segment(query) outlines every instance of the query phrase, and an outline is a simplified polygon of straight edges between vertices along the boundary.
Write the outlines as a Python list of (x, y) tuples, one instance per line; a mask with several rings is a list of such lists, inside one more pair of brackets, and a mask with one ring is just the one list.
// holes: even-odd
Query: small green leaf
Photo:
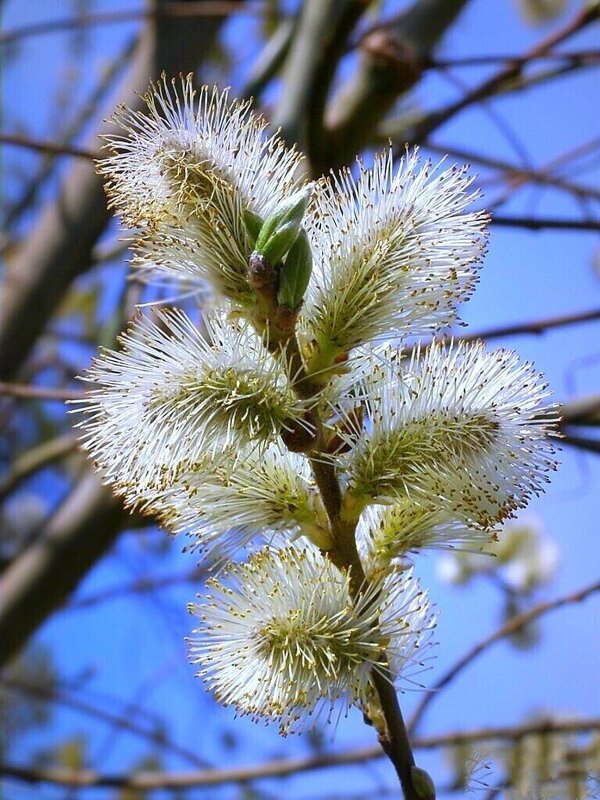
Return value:
[(413, 787), (417, 795), (424, 800), (435, 800), (435, 787), (432, 779), (426, 771), (416, 766), (412, 766), (411, 771), (411, 778)]
[(302, 222), (303, 217), (313, 189), (313, 183), (307, 185), (282, 202), (264, 222), (257, 237), (255, 247), (256, 252), (266, 257), (273, 265), (278, 260), (284, 257), (295, 241)]
[(306, 232), (301, 229), (287, 256), (284, 264), (280, 273), (278, 291), (278, 302), (292, 309), (296, 309), (302, 301), (312, 273), (312, 253)]
[(249, 209), (245, 209), (243, 212), (243, 222), (249, 237), (252, 248), (254, 248), (258, 236), (263, 225), (263, 221), (260, 216)]

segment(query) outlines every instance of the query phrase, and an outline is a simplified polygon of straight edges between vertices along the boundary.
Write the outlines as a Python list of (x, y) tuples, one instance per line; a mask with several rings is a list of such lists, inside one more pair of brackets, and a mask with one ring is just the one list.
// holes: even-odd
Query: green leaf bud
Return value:
[(256, 247), (256, 252), (263, 256), (272, 265), (279, 263), (290, 250), (297, 238), (298, 234), (298, 228), (293, 222), (288, 222), (283, 226), (278, 228), (272, 235), (263, 247), (259, 248), (258, 241)]
[(424, 800), (435, 800), (436, 795), (433, 781), (430, 775), (423, 769), (416, 766), (411, 766), (411, 779), (413, 787), (418, 797)]
[(254, 248), (258, 236), (263, 225), (263, 221), (260, 216), (249, 209), (244, 209), (243, 214), (243, 222), (247, 233), (249, 237), (251, 246)]
[(255, 249), (259, 254), (263, 255), (273, 264), (284, 257), (296, 240), (306, 208), (313, 190), (313, 184), (310, 183), (279, 204), (272, 214), (264, 222), (256, 240)]
[(296, 309), (303, 300), (312, 272), (312, 253), (306, 232), (301, 229), (286, 258), (280, 273), (277, 297), (279, 304), (287, 306), (292, 309)]

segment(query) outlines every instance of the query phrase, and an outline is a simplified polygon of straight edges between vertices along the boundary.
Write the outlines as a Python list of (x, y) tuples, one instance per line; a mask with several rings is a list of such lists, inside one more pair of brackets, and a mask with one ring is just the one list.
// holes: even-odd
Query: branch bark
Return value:
[[(47, 206), (28, 240), (11, 265), (2, 298), (3, 312), (0, 334), (0, 381), (17, 373), (73, 280), (93, 263), (93, 248), (109, 219), (102, 183), (91, 164), (81, 161), (69, 174), (56, 200)], [(93, 473), (82, 478), (46, 525), (36, 542), (5, 570), (0, 588), (2, 595), (2, 615), (0, 619), (0, 665), (5, 664), (25, 643), (56, 607), (63, 603), (88, 571), (110, 548), (130, 518)], [(135, 93), (146, 89), (150, 78), (164, 69), (172, 74), (195, 70), (207, 55), (211, 41), (219, 29), (220, 19), (159, 17), (147, 22), (131, 67), (121, 92), (121, 99), (137, 108), (142, 101)], [(157, 9), (168, 8), (169, 0), (158, 0)], [(94, 137), (89, 149), (97, 145)]]
[(331, 167), (321, 153), (325, 103), (338, 62), (346, 47), (348, 37), (367, 7), (365, 0), (309, 0), (302, 5), (296, 33), (283, 72), (283, 89), (280, 102), (273, 123), (281, 129), (283, 135), (290, 144), (297, 144), (307, 153), (313, 174), (317, 176)]
[[(0, 763), (0, 775), (32, 784), (46, 783), (70, 787), (96, 787), (133, 788), (140, 790), (179, 789), (245, 783), (266, 778), (277, 778), (326, 768), (362, 763), (383, 757), (382, 748), (369, 746), (340, 752), (328, 753), (288, 759), (279, 759), (261, 764), (221, 769), (215, 769), (187, 772), (158, 773), (142, 772), (132, 775), (111, 775), (88, 770), (50, 769), (30, 769), (7, 763)], [(558, 719), (546, 718), (516, 726), (488, 727), (417, 738), (413, 741), (415, 749), (430, 750), (464, 744), (477, 744), (488, 741), (518, 741), (529, 736), (553, 734), (558, 735), (581, 734), (600, 730), (600, 718)]]
[[(0, 381), (17, 374), (73, 280), (91, 266), (93, 247), (108, 223), (110, 217), (101, 179), (95, 172), (93, 165), (82, 161), (73, 167), (57, 197), (47, 205), (34, 229), (10, 264), (2, 293), (0, 337)], [(161, 15), (147, 22), (139, 42), (133, 62), (120, 92), (121, 100), (134, 108), (140, 108), (142, 101), (138, 94), (146, 89), (150, 76), (155, 76), (163, 69), (172, 74), (195, 69), (202, 60), (219, 25), (219, 20), (202, 18), (179, 18)], [(94, 151), (98, 146), (95, 135), (84, 150)], [(114, 128), (110, 123), (100, 128), (99, 134), (109, 133)], [(169, 0), (159, 0), (158, 9), (169, 7)]]
[(85, 574), (112, 545), (126, 523), (127, 517), (119, 502), (109, 494), (96, 475), (90, 472), (78, 482), (31, 546), (6, 568), (0, 582), (0, 594), (2, 598), (2, 612), (0, 618), (0, 666), (4, 666), (23, 646), (29, 637), (50, 614), (74, 591)]
[(467, 4), (468, 0), (419, 0), (395, 20), (393, 27), (375, 29), (360, 41), (361, 60), (357, 69), (334, 98), (327, 112), (328, 154), (329, 168), (337, 168), (347, 163), (368, 144), (378, 124), (401, 96), (411, 89), (421, 77), (423, 66), (445, 33)]

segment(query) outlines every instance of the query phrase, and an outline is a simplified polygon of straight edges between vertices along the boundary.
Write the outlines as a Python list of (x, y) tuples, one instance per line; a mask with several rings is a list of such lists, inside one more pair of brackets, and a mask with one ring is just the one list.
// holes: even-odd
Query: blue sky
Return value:
[[(279, 739), (275, 729), (260, 728), (226, 710), (217, 710), (187, 664), (183, 639), (192, 626), (184, 605), (193, 598), (194, 588), (186, 584), (161, 593), (160, 599), (142, 595), (83, 610), (58, 612), (40, 631), (39, 638), (53, 649), (60, 669), (70, 680), (93, 668), (82, 695), (116, 710), (120, 705), (108, 697), (141, 704), (150, 712), (167, 716), (171, 737), (216, 763), (223, 763), (222, 736), (229, 730), (240, 742), (226, 762), (243, 763), (307, 751), (306, 738)], [(564, 714), (600, 714), (597, 674), (600, 652), (597, 620), (600, 598), (592, 598), (582, 606), (565, 609), (542, 621), (542, 639), (537, 649), (520, 652), (504, 642), (494, 647), (433, 703), (421, 729), (422, 734), (489, 724), (514, 723), (537, 711), (554, 709)], [(600, 301), (600, 282), (592, 264), (598, 251), (597, 236), (551, 231), (536, 233), (494, 227), (478, 290), (461, 315), (472, 330), (597, 307)], [(545, 495), (532, 503), (527, 513), (537, 518), (560, 549), (561, 563), (555, 580), (539, 597), (555, 596), (597, 579), (599, 459), (565, 449), (561, 456), (562, 466)], [(598, 125), (597, 71), (591, 71), (493, 103), (493, 107), (522, 144), (530, 163), (537, 167), (592, 137)], [(68, 33), (32, 38), (4, 71), (5, 128), (23, 122), (33, 136), (48, 138)], [(430, 682), (471, 645), (491, 630), (499, 620), (500, 598), (493, 586), (480, 581), (460, 590), (445, 585), (436, 576), (434, 555), (417, 559), (417, 570), (440, 610), (437, 658), (426, 680)], [(600, 348), (596, 323), (530, 337), (512, 337), (497, 344), (516, 348), (546, 374), (559, 401), (599, 390)], [(526, 26), (509, 0), (474, 0), (440, 51), (447, 56), (522, 52), (549, 29)], [(147, 575), (161, 575), (191, 568), (194, 557), (180, 552), (177, 543), (157, 556), (155, 543), (163, 534), (129, 534), (80, 586), (79, 597)], [(146, 753), (145, 744), (125, 733), (115, 736), (104, 727), (67, 709), (57, 709), (52, 729), (29, 737), (14, 754), (22, 762), (30, 752), (58, 737), (84, 732), (102, 771), (126, 770), (136, 755)], [(460, 147), (521, 163), (505, 130), (483, 110), (476, 108), (460, 115), (434, 135), (435, 143)], [(392, 770), (383, 760), (365, 767), (304, 775), (286, 784), (285, 797), (308, 799), (349, 786), (376, 795), (382, 786), (393, 786)], [(137, 26), (130, 23), (101, 28), (89, 34), (74, 97), (85, 98), (94, 76), (123, 45)], [(571, 199), (553, 190), (525, 189), (503, 208), (501, 213), (575, 217), (581, 212)], [(73, 13), (73, 3), (5, 0), (4, 28)], [(226, 31), (226, 41), (239, 58), (238, 87), (254, 53), (253, 23), (239, 20)], [(370, 743), (373, 736), (355, 712), (337, 728), (335, 747)], [(441, 77), (432, 74), (414, 96), (425, 107), (439, 106), (457, 90)], [(11, 795), (17, 800), (66, 796), (51, 789), (29, 789), (15, 785)], [(494, 68), (485, 67), (455, 72), (466, 83), (476, 84)], [(570, 41), (569, 49), (598, 46), (592, 30)], [(28, 167), (32, 157), (24, 151), (6, 150), (4, 158)], [(116, 0), (97, 0), (94, 10), (105, 11), (125, 7)], [(576, 180), (598, 184), (598, 162)], [(228, 787), (222, 794), (192, 792), (191, 797), (236, 797), (236, 791)], [(420, 697), (411, 692), (402, 699), (407, 717)], [(190, 766), (175, 757), (166, 763), (178, 770)], [(51, 495), (57, 488), (49, 482), (34, 489)], [(580, 6), (572, 1), (558, 25)], [(8, 173), (5, 192), (12, 192)]]

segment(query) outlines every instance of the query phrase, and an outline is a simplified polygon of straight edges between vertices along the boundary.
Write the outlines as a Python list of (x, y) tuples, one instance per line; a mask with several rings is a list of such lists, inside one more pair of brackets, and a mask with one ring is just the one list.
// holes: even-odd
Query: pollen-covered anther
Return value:
[(503, 350), (486, 352), (482, 343), (446, 347), (436, 344), (422, 353), (417, 348), (408, 364), (395, 360), (392, 355), (374, 351), (366, 359), (362, 384), (356, 390), (363, 397), (369, 420), (348, 458), (349, 493), (359, 508), (372, 502), (392, 504), (412, 498), (420, 503), (431, 504), (465, 520), (468, 524), (490, 529), (526, 505), (531, 496), (541, 491), (555, 465), (551, 435), (557, 423), (553, 407), (544, 408), (543, 402), (548, 395), (547, 386), (529, 363), (521, 363), (515, 353)]
[(165, 276), (201, 284), (205, 282), (237, 304), (248, 307), (253, 302), (246, 278), (247, 261), (254, 247), (243, 217), (266, 218), (284, 201), (305, 184), (298, 175), (301, 156), (296, 150), (287, 148), (277, 135), (267, 135), (267, 122), (250, 110), (250, 102), (230, 100), (228, 90), (204, 86), (196, 93), (191, 75), (169, 82), (164, 75), (144, 96), (147, 108), (144, 112), (135, 112), (123, 107), (116, 115), (115, 123), (124, 133), (106, 137), (106, 145), (112, 154), (98, 164), (100, 173), (105, 176), (109, 200), (127, 226), (142, 229), (136, 243), (136, 268), (149, 277)]
[(95, 385), (83, 402), (82, 442), (101, 466), (105, 476), (132, 504), (149, 495), (146, 490), (160, 483), (167, 486), (183, 471), (233, 442), (240, 444), (255, 442), (259, 448), (276, 439), (283, 427), (303, 422), (306, 406), (294, 396), (282, 362), (272, 356), (248, 323), (233, 323), (221, 312), (206, 313), (203, 320), (208, 334), (204, 337), (183, 312), (161, 311), (154, 318), (139, 317), (122, 340), (122, 350), (102, 353), (85, 377)]
[(233, 704), (240, 713), (259, 719), (278, 721), (283, 734), (301, 729), (324, 713), (330, 717), (335, 703), (364, 705), (368, 699), (373, 668), (389, 676), (388, 665), (395, 680), (411, 674), (412, 670), (419, 669), (434, 623), (425, 595), (408, 572), (394, 574), (366, 590), (354, 604), (351, 598), (348, 576), (342, 574), (315, 549), (290, 548), (278, 551), (267, 549), (252, 556), (245, 564), (230, 564), (219, 581), (211, 581), (212, 594), (194, 610), (202, 622), (190, 644), (191, 661), (199, 667), (198, 673), (221, 701)]
[(347, 170), (336, 178), (322, 181), (316, 186), (307, 230), (315, 259), (315, 280), (309, 285), (301, 329), (306, 342), (311, 342), (310, 370), (317, 372), (334, 364), (338, 355), (379, 337), (421, 335), (455, 320), (457, 304), (469, 298), (477, 279), (477, 269), (485, 244), (486, 213), (466, 210), (478, 194), (470, 189), (473, 180), (464, 170), (433, 168), (428, 162), (421, 164), (416, 150), (406, 156), (396, 169), (391, 150), (379, 155), (371, 171), (361, 165), (357, 180)]

